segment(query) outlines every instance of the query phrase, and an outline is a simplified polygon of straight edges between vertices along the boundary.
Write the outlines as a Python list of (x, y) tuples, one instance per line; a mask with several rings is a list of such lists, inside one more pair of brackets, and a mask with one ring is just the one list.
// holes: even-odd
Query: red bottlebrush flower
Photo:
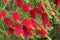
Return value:
[(22, 36), (24, 33), (22, 28), (23, 27), (18, 24), (15, 24), (14, 29), (15, 27), (15, 31), (18, 36)]
[(7, 1), (9, 0), (4, 0), (5, 3), (9, 2)]
[(27, 38), (28, 38), (34, 35), (34, 33), (33, 35), (34, 31), (31, 27), (29, 28), (28, 28), (24, 26), (23, 28), (24, 32), (24, 36)]
[(23, 0), (16, 0), (16, 3), (18, 7), (22, 7), (23, 3)]
[(44, 12), (43, 8), (39, 7), (41, 8), (36, 8), (37, 13), (41, 14), (40, 15), (44, 14)]
[(44, 28), (40, 28), (39, 30), (38, 28), (38, 33), (43, 37), (47, 37), (48, 33)]
[(32, 8), (33, 7), (28, 4), (23, 4), (22, 9), (29, 12)]
[(30, 15), (31, 17), (36, 19), (37, 11), (35, 7), (33, 10), (30, 10)]
[(1, 17), (5, 18), (6, 16), (6, 12), (7, 11), (3, 10), (1, 11), (0, 12), (0, 18), (3, 18)]
[(56, 0), (53, 2), (57, 5), (55, 6), (60, 6), (60, 0)]
[(33, 29), (32, 25), (33, 27), (33, 23), (31, 22), (32, 21), (26, 18), (24, 18), (22, 22), (23, 22), (24, 26), (28, 27), (26, 28), (32, 27)]
[(45, 12), (42, 16), (42, 22), (45, 28), (48, 27), (50, 27), (52, 25), (49, 23), (48, 16)]
[(6, 17), (6, 11), (2, 10), (1, 13), (4, 18)]
[(13, 15), (12, 16), (15, 22), (21, 21), (20, 20), (20, 16), (18, 12), (13, 12)]
[(14, 33), (14, 29), (10, 28), (8, 28), (8, 34), (12, 35)]
[(42, 8), (39, 8), (35, 7), (34, 9), (30, 10), (30, 13), (31, 17), (36, 19), (36, 17), (37, 13), (41, 14), (45, 13), (44, 12)]
[(4, 18), (4, 21), (8, 28), (12, 27), (13, 26), (13, 22), (8, 18)]
[(0, 20), (2, 18), (1, 11), (0, 12)]
[(41, 16), (44, 12), (43, 8), (39, 7), (41, 8), (35, 7), (34, 9), (30, 11), (30, 13), (31, 17), (36, 18), (36, 15), (38, 12)]
[(37, 23), (35, 19), (31, 19), (32, 24), (33, 22), (33, 26), (36, 30), (38, 28), (39, 24), (40, 23)]
[(13, 38), (13, 40), (18, 40), (18, 38)]

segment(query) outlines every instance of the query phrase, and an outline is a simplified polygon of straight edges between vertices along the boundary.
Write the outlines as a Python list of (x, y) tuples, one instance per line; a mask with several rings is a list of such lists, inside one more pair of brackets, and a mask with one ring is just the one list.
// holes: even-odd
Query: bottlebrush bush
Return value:
[[(59, 21), (60, 13), (59, 15), (60, 9), (59, 11), (60, 5), (60, 1), (58, 0), (0, 0), (0, 40), (55, 40), (52, 36), (53, 31), (55, 33), (57, 31), (54, 31), (55, 29), (59, 27), (56, 25), (59, 25), (60, 23), (60, 19)], [(55, 25), (57, 26), (56, 28)], [(58, 40), (60, 39), (55, 39)], [(53, 35), (54, 37), (54, 34)]]

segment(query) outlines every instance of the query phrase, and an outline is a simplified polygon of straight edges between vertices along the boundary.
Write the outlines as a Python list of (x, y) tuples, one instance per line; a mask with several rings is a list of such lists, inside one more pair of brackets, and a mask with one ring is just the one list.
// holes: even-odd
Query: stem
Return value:
[(52, 40), (48, 35), (46, 40)]
[(7, 3), (6, 3), (2, 9), (6, 9), (5, 8), (7, 5)]
[(3, 16), (1, 22), (4, 30), (5, 32), (5, 30), (3, 22)]
[(52, 10), (52, 9), (48, 0), (46, 0), (46, 2), (50, 10)]
[(1, 32), (5, 33), (1, 28), (0, 30)]
[[(46, 0), (46, 2), (49, 8), (49, 10), (53, 10), (51, 7), (50, 2), (49, 4), (49, 0)], [(57, 13), (58, 13), (56, 9), (56, 16), (58, 16)], [(52, 11), (51, 14), (53, 14)]]
[[(7, 33), (4, 27), (4, 25), (2, 20), (3, 20), (3, 16), (1, 22), (2, 23), (3, 30), (0, 30), (6, 34), (7, 37)], [(3, 31), (4, 30), (4, 31)]]
[(13, 1), (12, 8), (14, 8), (15, 2), (14, 0)]
[(43, 8), (50, 18), (51, 18), (51, 17), (49, 13), (45, 7), (44, 5), (44, 1), (42, 0), (40, 0)]
[(3, 38), (2, 34), (1, 36), (0, 34), (0, 38)]

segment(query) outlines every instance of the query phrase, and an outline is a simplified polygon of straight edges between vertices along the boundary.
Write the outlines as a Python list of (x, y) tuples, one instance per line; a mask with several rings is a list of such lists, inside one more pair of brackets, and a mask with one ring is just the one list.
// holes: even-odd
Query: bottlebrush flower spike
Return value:
[(44, 12), (43, 8), (39, 7), (41, 8), (35, 8), (37, 12), (37, 14), (38, 12), (41, 16)]
[(3, 18), (1, 17), (5, 18), (6, 16), (6, 11), (5, 10), (1, 10), (0, 13), (0, 18)]
[(4, 18), (4, 21), (8, 28), (12, 27), (13, 26), (13, 22), (9, 19), (11, 18)]
[(22, 26), (18, 25), (20, 24), (15, 24), (14, 29), (15, 27), (15, 31), (18, 36), (22, 36), (24, 34)]
[(18, 7), (22, 7), (23, 3), (23, 0), (16, 0), (16, 3)]
[(6, 17), (6, 11), (4, 10), (2, 10), (1, 13), (4, 18)]
[(56, 6), (60, 6), (60, 0), (55, 0), (54, 2)]
[(38, 28), (38, 33), (43, 37), (47, 37), (48, 33), (44, 28), (40, 28), (39, 30)]
[(45, 28), (48, 27), (52, 26), (51, 25), (49, 22), (48, 16), (45, 12), (42, 16), (42, 22)]
[(12, 35), (14, 33), (14, 29), (10, 28), (8, 28), (7, 32), (8, 30), (8, 34)]
[(31, 19), (32, 24), (33, 22), (33, 26), (36, 30), (39, 26), (39, 22), (38, 24), (35, 19)]
[(24, 32), (24, 36), (27, 38), (28, 38), (34, 35), (33, 32), (34, 34), (34, 29), (33, 31), (31, 27), (29, 28), (28, 28), (24, 26), (23, 28)]
[(37, 13), (41, 15), (44, 13), (44, 10), (41, 8), (36, 7), (30, 11), (30, 14), (32, 18), (36, 19)]
[(33, 28), (32, 25), (33, 27), (33, 23), (31, 22), (32, 21), (26, 18), (25, 17), (22, 21), (25, 27), (26, 26), (28, 29), (29, 27)]
[(35, 19), (36, 19), (37, 13), (37, 11), (35, 7), (34, 9), (30, 10), (30, 16)]
[(13, 12), (12, 16), (15, 22), (19, 22), (20, 20), (20, 14), (17, 12)]
[(23, 4), (22, 9), (29, 12), (32, 8), (33, 7), (28, 4)]

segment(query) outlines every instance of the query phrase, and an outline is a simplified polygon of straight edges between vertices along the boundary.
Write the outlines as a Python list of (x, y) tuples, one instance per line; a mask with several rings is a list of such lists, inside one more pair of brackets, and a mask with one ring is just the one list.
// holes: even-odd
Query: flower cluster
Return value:
[[(22, 10), (30, 13), (30, 18), (23, 17), (25, 18), (21, 19), (21, 16), (19, 12), (18, 11), (14, 11), (12, 14), (12, 19), (8, 17), (7, 18), (7, 14), (5, 10), (1, 10), (0, 13), (0, 19), (2, 19), (3, 17), (4, 21), (4, 22), (8, 29), (7, 28), (7, 33), (10, 35), (14, 34), (15, 32), (18, 37), (23, 36), (27, 38), (33, 37), (35, 35), (35, 31), (34, 33), (35, 29), (42, 37), (47, 37), (48, 35), (48, 33), (46, 29), (48, 26), (48, 29), (51, 25), (50, 21), (49, 23), (49, 18), (47, 13), (45, 12), (43, 7), (41, 6), (41, 2), (38, 2), (38, 6), (36, 7), (34, 7), (30, 5), (23, 2), (23, 0), (15, 0), (16, 4), (18, 7), (24, 9)], [(38, 13), (41, 17), (42, 23), (43, 24), (41, 28), (40, 24), (36, 21), (37, 15)], [(44, 5), (47, 10), (48, 7), (45, 2), (44, 4)], [(56, 3), (59, 2), (58, 5), (60, 5), (60, 2), (58, 1), (54, 3), (58, 4)], [(8, 1), (9, 0), (5, 0), (3, 1), (7, 3)], [(13, 40), (18, 40), (18, 38), (14, 38)], [(21, 25), (22, 22), (23, 25)]]

